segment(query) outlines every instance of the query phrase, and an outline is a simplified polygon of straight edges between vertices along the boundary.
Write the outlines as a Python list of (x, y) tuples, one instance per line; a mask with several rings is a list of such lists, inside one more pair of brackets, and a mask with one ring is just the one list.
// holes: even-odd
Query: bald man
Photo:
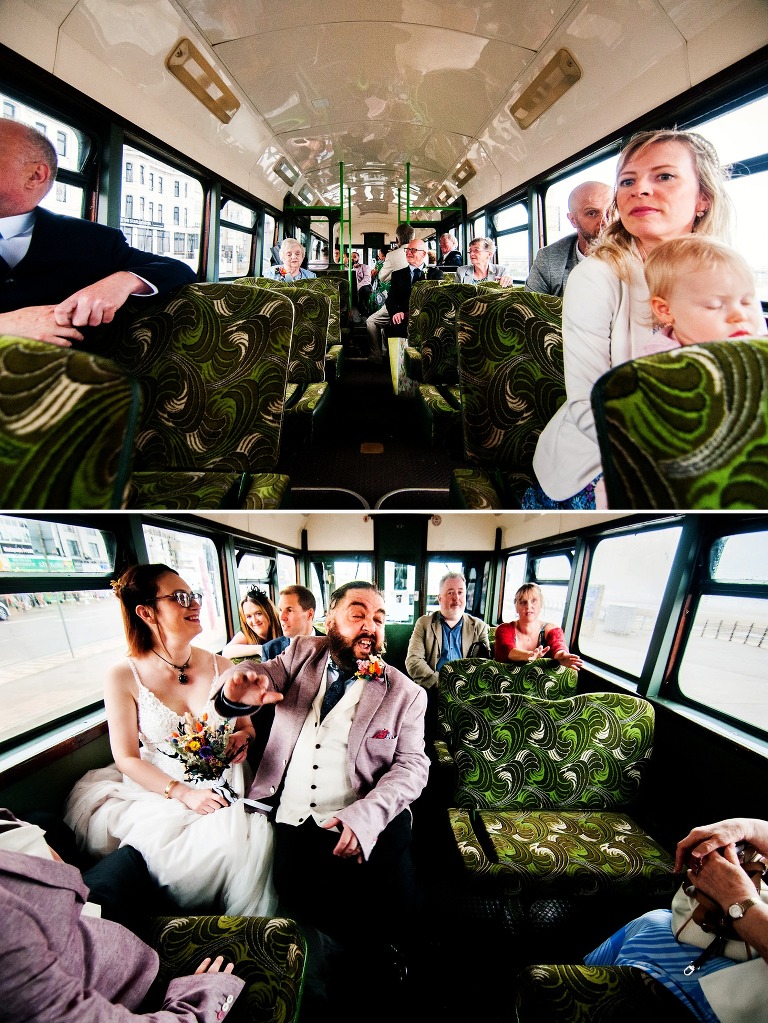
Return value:
[(54, 214), (37, 207), (51, 189), (58, 169), (55, 149), (44, 135), (27, 125), (8, 119), (0, 119), (0, 334), (16, 335), (64, 346), (83, 340), (82, 329), (109, 323), (130, 295), (153, 295), (196, 279), (193, 271), (181, 261), (130, 248), (122, 232), (90, 221)]
[(578, 185), (570, 194), (568, 204), (568, 219), (577, 232), (539, 249), (525, 285), (526, 290), (562, 297), (570, 271), (589, 253), (590, 247), (597, 238), (606, 221), (606, 216), (613, 199), (613, 191), (611, 186), (598, 182), (590, 181)]

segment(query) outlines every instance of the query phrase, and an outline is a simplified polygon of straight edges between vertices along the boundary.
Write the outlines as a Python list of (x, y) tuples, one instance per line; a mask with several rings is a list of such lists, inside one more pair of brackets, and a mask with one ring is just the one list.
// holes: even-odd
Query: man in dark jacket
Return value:
[(419, 239), (413, 239), (404, 250), (408, 265), (392, 274), (390, 290), (386, 299), (386, 307), (390, 317), (389, 336), (407, 337), (407, 326), (410, 297), (413, 283), (423, 279), (440, 280), (443, 276), (442, 270), (435, 268), (427, 268), (427, 247), (425, 242)]

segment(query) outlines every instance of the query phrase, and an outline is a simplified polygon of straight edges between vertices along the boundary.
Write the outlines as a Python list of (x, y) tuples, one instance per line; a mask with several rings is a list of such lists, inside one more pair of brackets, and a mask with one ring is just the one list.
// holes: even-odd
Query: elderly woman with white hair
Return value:
[(456, 283), (481, 283), (497, 281), (501, 286), (507, 287), (513, 283), (513, 279), (504, 266), (495, 264), (491, 262), (495, 249), (494, 243), (488, 237), (475, 238), (470, 242), (468, 252), (471, 265), (461, 266), (457, 269), (455, 279)]
[(280, 247), (280, 264), (270, 268), (263, 274), (264, 278), (292, 283), (299, 280), (314, 279), (317, 275), (301, 266), (306, 253), (304, 246), (296, 238), (285, 238)]

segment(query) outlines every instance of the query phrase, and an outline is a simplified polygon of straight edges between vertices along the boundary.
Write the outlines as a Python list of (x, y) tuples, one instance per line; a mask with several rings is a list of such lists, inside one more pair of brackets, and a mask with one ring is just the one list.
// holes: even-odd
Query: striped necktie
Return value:
[(354, 675), (352, 671), (340, 668), (334, 662), (329, 660), (327, 671), (327, 688), (322, 702), (320, 716), (321, 722), (342, 698), (346, 690), (346, 682)]

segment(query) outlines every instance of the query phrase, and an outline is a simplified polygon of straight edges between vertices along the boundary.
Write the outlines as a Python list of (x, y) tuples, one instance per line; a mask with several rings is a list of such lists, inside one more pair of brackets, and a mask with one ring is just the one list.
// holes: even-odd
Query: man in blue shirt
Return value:
[(313, 636), (313, 621), (316, 609), (316, 600), (311, 590), (301, 585), (290, 585), (280, 590), (278, 605), (278, 614), (284, 634), (263, 644), (262, 651), (262, 660), (267, 660), (277, 656), (289, 646), (291, 640), (299, 636)]

